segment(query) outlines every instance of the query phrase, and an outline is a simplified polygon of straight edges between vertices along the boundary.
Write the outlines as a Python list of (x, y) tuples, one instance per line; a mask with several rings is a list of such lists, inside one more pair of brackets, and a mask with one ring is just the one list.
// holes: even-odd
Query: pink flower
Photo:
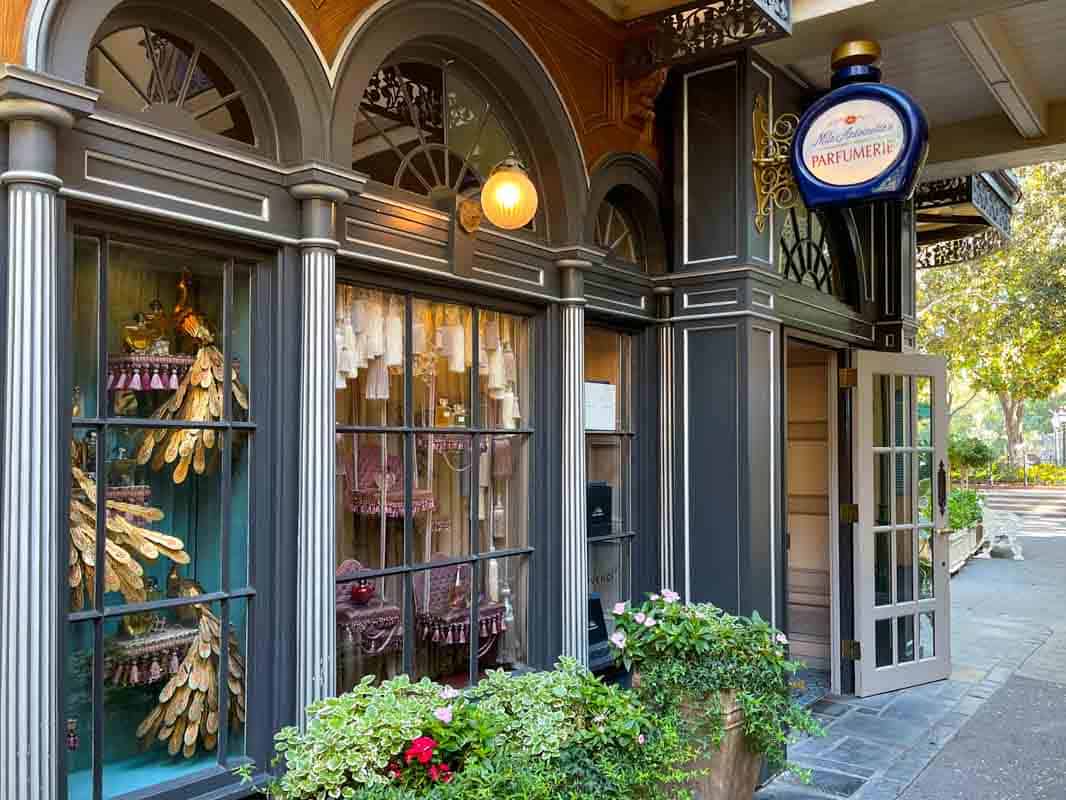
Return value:
[(447, 700), (452, 700), (457, 698), (460, 696), (460, 692), (452, 686), (445, 686), (440, 693), (440, 698)]
[(642, 613), (637, 613), (634, 617), (635, 621), (639, 624), (644, 624), (646, 617), (646, 615)]
[(650, 594), (650, 599), (652, 602), (656, 602), (660, 599), (660, 595), (656, 594), (652, 594), (651, 596)]
[(646, 739), (644, 734), (640, 734), (637, 739), (638, 744), (642, 746), (646, 743)]
[(626, 613), (626, 604), (623, 602), (619, 602), (614, 605), (612, 610), (614, 615), (618, 616), (622, 615)]
[(669, 589), (664, 588), (662, 591), (662, 596), (663, 600), (667, 603), (674, 603), (680, 600), (680, 595), (673, 591)]
[(787, 636), (783, 633), (779, 632), (776, 637), (777, 642), (782, 645), (788, 645), (788, 640)]
[(653, 618), (649, 617), (643, 623), (646, 628), (654, 628), (657, 623)]
[(624, 632), (620, 631), (616, 631), (610, 638), (610, 642), (619, 650), (624, 650), (626, 643), (626, 637)]
[(451, 723), (453, 719), (453, 712), (451, 706), (438, 708), (434, 712), (434, 716), (440, 721), (446, 725)]

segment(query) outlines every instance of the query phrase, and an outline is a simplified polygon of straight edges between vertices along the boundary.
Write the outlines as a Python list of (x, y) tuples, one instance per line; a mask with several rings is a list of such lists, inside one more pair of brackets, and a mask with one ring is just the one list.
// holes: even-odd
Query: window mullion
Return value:
[[(413, 347), (414, 323), (413, 314), (414, 306), (412, 296), (408, 293), (404, 297), (404, 379), (403, 390), (404, 402), (403, 419), (406, 430), (403, 436), (404, 466), (404, 508), (403, 531), (404, 563), (408, 568), (413, 562), (414, 539), (413, 496), (416, 458), (416, 434), (412, 432), (414, 416), (413, 401), (414, 361)], [(402, 602), (404, 631), (403, 650), (404, 671), (409, 675), (414, 671), (415, 604), (414, 585), (410, 571), (404, 573)], [(384, 520), (384, 508), (382, 514)]]
[[(465, 477), (469, 482), (468, 534), (469, 552), (472, 557), (480, 554), (479, 520), (480, 484), (479, 472), (482, 435), (475, 433), (471, 438), (470, 466)], [(479, 616), (480, 612), (479, 589), (481, 582), (481, 565), (479, 559), (470, 565), (469, 628), (469, 683), (472, 687), (477, 681), (480, 634)], [(469, 383), (470, 409), (469, 420), (477, 429), (483, 426), (481, 403), (479, 394), (480, 370), (479, 309), (474, 306), (471, 311), (471, 343), (472, 363), (470, 367)], [(492, 437), (487, 437), (491, 455), (493, 441)], [(490, 529), (490, 543), (494, 542), (494, 531)], [(494, 517), (490, 509), (486, 515), (490, 520)], [(489, 506), (493, 495), (490, 489)]]
[[(106, 566), (106, 458), (109, 427), (106, 421), (96, 429), (95, 469), (96, 473), (96, 565), (94, 573), (95, 610), (101, 613), (104, 607), (104, 598)], [(104, 723), (104, 620), (98, 617), (93, 623), (94, 646), (92, 690), (93, 731), (92, 778), (94, 800), (102, 800), (103, 794), (102, 780)], [(109, 399), (106, 386), (107, 364), (107, 346), (108, 270), (111, 238), (105, 235), (101, 240), (98, 259), (97, 326), (98, 365), (97, 374), (97, 416), (107, 416)]]

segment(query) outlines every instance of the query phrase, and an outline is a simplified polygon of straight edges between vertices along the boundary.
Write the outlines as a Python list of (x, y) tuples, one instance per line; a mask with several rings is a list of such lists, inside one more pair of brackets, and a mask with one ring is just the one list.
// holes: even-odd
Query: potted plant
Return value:
[(790, 680), (800, 665), (788, 659), (788, 639), (754, 612), (750, 618), (730, 615), (710, 604), (684, 605), (676, 593), (666, 588), (639, 606), (621, 603), (614, 607), (615, 630), (610, 639), (617, 659), (634, 674), (634, 686), (647, 704), (661, 719), (675, 719), (687, 738), (698, 746), (698, 756), (690, 765), (695, 775), (688, 783), (702, 800), (740, 800), (753, 797), (764, 758), (771, 769), (792, 768), (786, 761), (786, 747), (791, 733), (822, 734), (821, 728), (808, 712), (793, 701)]

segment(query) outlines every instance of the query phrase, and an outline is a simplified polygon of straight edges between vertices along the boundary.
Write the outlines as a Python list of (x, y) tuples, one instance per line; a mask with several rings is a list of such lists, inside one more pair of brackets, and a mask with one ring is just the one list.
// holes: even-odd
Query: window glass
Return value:
[[(214, 765), (246, 755), (245, 728), (255, 494), (254, 448), (261, 443), (248, 416), (251, 403), (253, 289), (257, 274), (253, 266), (219, 256), (98, 236), (75, 236), (75, 284), (71, 316), (80, 339), (73, 346), (73, 373), (82, 384), (83, 410), (95, 403), (103, 413), (74, 413), (70, 467), (68, 609), (79, 614), (67, 637), (67, 740), (71, 797), (91, 798), (95, 781), (102, 785), (104, 798), (145, 791), (160, 783), (196, 776)], [(92, 378), (100, 340), (106, 352), (106, 375)], [(91, 732), (102, 722), (103, 738), (94, 743)], [(98, 339), (89, 320), (104, 320)], [(93, 683), (94, 669), (103, 671), (103, 683)], [(196, 601), (212, 593), (211, 603)]]
[(587, 535), (589, 539), (590, 614), (593, 621), (603, 617), (606, 631), (597, 630), (595, 635), (604, 641), (593, 641), (593, 669), (609, 667), (609, 659), (596, 660), (597, 644), (602, 646), (613, 629), (613, 617), (610, 613), (615, 604), (632, 600), (632, 541), (635, 536), (631, 471), (632, 452), (635, 435), (630, 411), (632, 336), (610, 328), (589, 325), (585, 331), (585, 403), (587, 498)]
[(255, 147), (256, 137), (243, 94), (212, 58), (199, 47), (174, 34), (141, 26), (134, 26), (111, 33), (96, 44), (88, 56), (87, 83), (102, 90), (102, 102), (105, 106), (132, 115), (142, 116), (165, 127), (206, 132)]
[(638, 224), (620, 199), (610, 197), (602, 202), (596, 217), (595, 243), (607, 252), (609, 258), (628, 263), (644, 269), (648, 265)]
[[(349, 309), (364, 298), (396, 310), (398, 329), (410, 329), (410, 347), (400, 341), (398, 362), (389, 366), (388, 398), (369, 403), (359, 376), (338, 373), (336, 570), (338, 688), (349, 688), (367, 674), (383, 678), (406, 672), (460, 687), (490, 668), (515, 668), (528, 660), (527, 619), (531, 461), (529, 404), (531, 397), (529, 356), (530, 320), (481, 308), (397, 293), (389, 294), (341, 283), (338, 287), (337, 348), (351, 340)], [(413, 398), (410, 409), (403, 405), (404, 396)]]
[(371, 426), (402, 425), (404, 412), (404, 367), (406, 312), (404, 297), (394, 294), (340, 286), (337, 291), (336, 306), (336, 414), (338, 424)]

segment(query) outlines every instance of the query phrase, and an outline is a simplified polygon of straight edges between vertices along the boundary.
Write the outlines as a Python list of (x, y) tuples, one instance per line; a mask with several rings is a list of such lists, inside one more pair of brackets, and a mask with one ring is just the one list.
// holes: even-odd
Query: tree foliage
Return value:
[(919, 340), (923, 351), (946, 356), (950, 376), (964, 379), (973, 389), (987, 392), (998, 398), (1003, 409), (1008, 445), (1008, 457), (1012, 462), (1021, 443), (1025, 402), (1049, 398), (1066, 379), (1066, 163), (1049, 163), (1021, 170), (1023, 198), (1015, 213), (1013, 239), (1008, 247), (978, 260), (919, 273)]

